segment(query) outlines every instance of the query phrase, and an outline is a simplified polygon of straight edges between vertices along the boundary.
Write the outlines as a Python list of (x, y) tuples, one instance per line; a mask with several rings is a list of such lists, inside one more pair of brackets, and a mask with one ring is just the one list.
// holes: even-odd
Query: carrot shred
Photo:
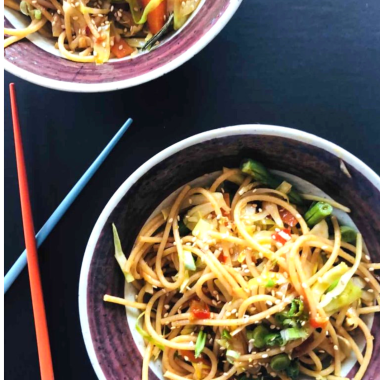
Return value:
[[(167, 0), (163, 0), (155, 9), (148, 14), (147, 20), (150, 32), (154, 34), (158, 33), (161, 30), (165, 23), (165, 18), (167, 10)], [(142, 1), (144, 8), (148, 5), (151, 0), (144, 0)]]

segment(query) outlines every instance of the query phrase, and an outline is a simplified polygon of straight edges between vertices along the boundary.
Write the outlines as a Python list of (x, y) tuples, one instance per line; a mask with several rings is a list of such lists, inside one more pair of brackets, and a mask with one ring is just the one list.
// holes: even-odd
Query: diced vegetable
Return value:
[(280, 207), (278, 211), (283, 222), (289, 226), (292, 227), (296, 226), (298, 223), (298, 221), (294, 215), (292, 214), (287, 210), (281, 207)]
[(191, 302), (190, 309), (191, 319), (209, 319), (211, 315), (210, 312), (208, 305), (205, 302), (201, 301), (194, 300)]
[(269, 279), (265, 285), (266, 288), (270, 288), (275, 286), (276, 284), (274, 280), (273, 279)]
[(296, 360), (292, 360), (290, 364), (286, 369), (286, 373), (289, 378), (293, 380), (297, 380), (299, 376), (300, 369), (299, 368), (299, 362)]
[(305, 329), (293, 327), (292, 328), (288, 328), (280, 331), (280, 333), (284, 343), (282, 344), (285, 344), (290, 341), (293, 340), (302, 339), (306, 339), (309, 335)]
[[(241, 174), (235, 173), (237, 174), (234, 174), (229, 177), (228, 177), (227, 181), (231, 182), (239, 186), (244, 182), (245, 177)], [(228, 172), (226, 171), (230, 170), (230, 169), (223, 167), (223, 173)]]
[(288, 368), (290, 364), (291, 360), (289, 359), (288, 354), (282, 353), (284, 354), (280, 354), (273, 357), (270, 362), (270, 367), (275, 371), (282, 371)]
[(221, 335), (223, 339), (227, 339), (228, 340), (232, 338), (231, 335), (227, 329), (223, 329), (222, 333)]
[(253, 346), (257, 348), (261, 348), (265, 347), (265, 337), (269, 334), (269, 330), (264, 326), (262, 325), (258, 325), (253, 331), (249, 331), (247, 332), (247, 336), (248, 340), (253, 340)]
[(191, 252), (185, 249), (183, 251), (183, 258), (184, 264), (186, 269), (193, 271), (197, 270), (196, 269), (195, 261)]
[(213, 225), (207, 221), (203, 219), (200, 219), (194, 228), (192, 232), (193, 236), (195, 236), (201, 239), (207, 237), (208, 233), (213, 229)]
[(329, 228), (327, 223), (324, 219), (318, 223), (311, 229), (310, 234), (314, 234), (313, 235), (322, 237), (327, 239), (329, 236)]
[(271, 235), (271, 238), (275, 241), (279, 243), (284, 244), (288, 241), (291, 240), (291, 231), (287, 229), (283, 229), (283, 230), (277, 232)]
[(304, 311), (304, 304), (302, 300), (298, 299), (293, 299), (289, 311), (284, 311), (280, 313), (276, 313), (275, 316), (276, 321), (284, 327), (296, 327), (303, 321), (307, 320), (308, 317)]
[(328, 323), (328, 319), (324, 319), (318, 318), (320, 319), (315, 318), (311, 318), (309, 322), (310, 322), (310, 326), (311, 326), (316, 329), (319, 328), (324, 328), (326, 327)]
[(348, 243), (353, 243), (356, 241), (357, 233), (352, 227), (346, 226), (341, 226), (340, 229), (341, 236), (341, 240)]
[(132, 282), (134, 281), (134, 277), (128, 272), (124, 269), (126, 265), (127, 261), (127, 260), (122, 250), (121, 244), (117, 230), (115, 225), (113, 224), (112, 223), (115, 252), (115, 257), (124, 275), (127, 282)]
[(277, 190), (283, 193), (283, 194), (287, 194), (291, 191), (292, 187), (293, 186), (289, 183), (285, 181), (284, 181), (278, 186)]
[(306, 213), (305, 212), (304, 218), (309, 227), (312, 227), (327, 217), (332, 214), (333, 208), (330, 204), (323, 202), (317, 202), (316, 204), (312, 205)]
[(353, 284), (352, 281), (349, 281), (346, 287), (342, 293), (337, 297), (331, 300), (324, 308), (324, 310), (328, 313), (332, 313), (341, 309), (342, 308), (351, 304), (359, 299), (360, 299), (362, 293), (361, 289)]
[(267, 335), (266, 335), (264, 339), (265, 341), (265, 345), (270, 347), (275, 346), (282, 346), (283, 344), (283, 340), (280, 333), (271, 333)]
[(115, 42), (113, 46), (111, 48), (111, 52), (118, 58), (122, 58), (131, 55), (135, 50), (135, 49), (131, 47), (128, 43), (121, 38), (120, 38), (118, 42)]
[[(158, 33), (161, 30), (165, 23), (166, 9), (166, 0), (163, 0), (152, 10), (149, 13), (147, 17), (148, 26), (151, 33), (154, 34)], [(153, 0), (142, 0), (143, 7), (147, 7), (150, 2), (155, 1)]]
[(226, 353), (226, 357), (227, 361), (231, 364), (234, 364), (234, 361), (240, 357), (241, 355), (240, 353), (234, 350), (227, 350)]
[(189, 234), (190, 232), (190, 231), (187, 227), (183, 221), (184, 220), (180, 220), (178, 223), (178, 231), (180, 236), (185, 236)]
[[(242, 172), (247, 174), (251, 176), (258, 181), (274, 189), (278, 188), (281, 185), (282, 181), (275, 177), (260, 163), (251, 159), (247, 159), (242, 162), (241, 167)], [(293, 203), (299, 205), (303, 205), (304, 203), (302, 198), (296, 190), (292, 189), (288, 194), (289, 200)]]
[[(98, 28), (99, 34), (100, 32), (100, 37), (95, 40), (94, 45), (94, 52), (95, 60), (96, 64), (103, 64), (103, 63), (108, 61), (109, 60), (110, 52), (110, 29), (109, 25), (105, 25)], [(129, 45), (124, 41), (122, 42), (128, 46), (129, 49)]]
[(203, 330), (199, 331), (195, 347), (195, 358), (198, 358), (205, 347), (205, 346), (207, 335)]

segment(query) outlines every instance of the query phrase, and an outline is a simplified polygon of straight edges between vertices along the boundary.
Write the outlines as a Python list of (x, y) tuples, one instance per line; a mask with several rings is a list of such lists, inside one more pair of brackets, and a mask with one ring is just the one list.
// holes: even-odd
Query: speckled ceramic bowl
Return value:
[[(77, 63), (64, 59), (54, 47), (54, 41), (45, 38), (36, 33), (30, 37), (31, 42), (25, 39), (16, 43), (5, 49), (5, 55), (4, 66), (6, 70), (19, 77), (39, 85), (59, 90), (81, 92), (95, 92), (110, 91), (134, 86), (152, 80), (173, 70), (191, 58), (209, 43), (224, 27), (238, 8), (242, 0), (202, 0), (200, 5), (184, 26), (176, 33), (168, 38), (157, 48), (148, 53), (132, 58), (127, 58), (119, 60), (112, 60), (102, 65), (96, 65), (92, 63)], [(5, 8), (5, 26), (22, 28), (27, 26), (27, 18), (19, 13)]]
[[(351, 208), (351, 223), (355, 223), (363, 235), (373, 261), (380, 262), (380, 178), (361, 161), (343, 149), (321, 138), (296, 130), (273, 126), (252, 125), (225, 128), (211, 131), (197, 135), (173, 145), (152, 158), (129, 177), (114, 194), (97, 221), (87, 245), (82, 267), (79, 291), (79, 305), (82, 330), (89, 357), (99, 379), (141, 379), (142, 352), (143, 347), (136, 335), (133, 323), (133, 315), (126, 316), (124, 307), (103, 302), (102, 298), (105, 293), (124, 297), (124, 279), (114, 257), (111, 223), (117, 224), (124, 251), (128, 254), (141, 227), (161, 202), (176, 190), (188, 182), (219, 170), (223, 167), (237, 167), (243, 157), (252, 157), (260, 161), (273, 170), (281, 171), (284, 176), (295, 182), (301, 191), (311, 191), (321, 195), (326, 194)], [(373, 322), (372, 332), (375, 338), (375, 349), (372, 360), (364, 380), (379, 379), (380, 361), (376, 359), (380, 352), (380, 316), (367, 320), (370, 326)], [(151, 365), (150, 379), (163, 378), (158, 365)], [(353, 361), (348, 361), (343, 368), (343, 372), (352, 374)], [(342, 160), (349, 171), (351, 178), (340, 169)], [(358, 344), (363, 344), (358, 336)]]

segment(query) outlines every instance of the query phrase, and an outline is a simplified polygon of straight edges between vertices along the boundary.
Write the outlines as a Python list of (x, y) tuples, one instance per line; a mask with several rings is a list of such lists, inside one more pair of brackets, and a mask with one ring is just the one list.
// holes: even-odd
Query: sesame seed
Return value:
[(335, 351), (338, 351), (339, 349), (340, 348), (336, 345), (333, 346), (335, 347), (333, 347)]
[(370, 260), (370, 256), (369, 255), (365, 255), (365, 258), (368, 260)]
[(268, 306), (272, 306), (274, 304), (270, 301), (266, 301), (266, 303)]
[(302, 286), (305, 290), (307, 288), (307, 284), (306, 283), (302, 283)]
[(165, 306), (164, 304), (164, 307), (167, 311), (170, 307), (167, 303)]
[(189, 361), (189, 358), (186, 356), (184, 356), (185, 361)]
[(374, 268), (373, 267), (369, 267), (369, 271), (372, 271), (370, 272), (374, 271)]
[(267, 358), (268, 356), (268, 354), (264, 354), (263, 353), (262, 358)]
[(363, 279), (367, 282), (370, 282), (370, 279), (367, 277), (366, 277)]
[(370, 293), (373, 293), (375, 291), (372, 289), (368, 289), (369, 294)]

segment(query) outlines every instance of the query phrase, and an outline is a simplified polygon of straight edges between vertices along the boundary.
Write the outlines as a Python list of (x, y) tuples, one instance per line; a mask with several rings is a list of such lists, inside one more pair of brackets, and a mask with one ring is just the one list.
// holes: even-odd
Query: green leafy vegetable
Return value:
[(124, 275), (127, 282), (129, 283), (134, 281), (134, 277), (130, 273), (125, 270), (125, 267), (127, 263), (127, 260), (122, 250), (121, 244), (117, 230), (115, 225), (113, 224), (112, 223), (114, 241), (115, 251), (115, 257)]
[(265, 337), (269, 334), (269, 330), (264, 326), (262, 325), (258, 325), (253, 331), (249, 331), (247, 332), (247, 336), (248, 340), (253, 340), (253, 345), (257, 348), (261, 348), (265, 347)]
[(190, 233), (190, 229), (188, 229), (184, 222), (182, 221), (184, 220), (180, 220), (178, 223), (178, 231), (180, 236), (185, 236), (189, 234)]
[(316, 300), (319, 301), (321, 297), (326, 291), (329, 292), (336, 288), (338, 284), (340, 279), (350, 268), (343, 262), (338, 265), (332, 268), (328, 271), (321, 277), (319, 281), (314, 284), (311, 289), (313, 293)]
[(305, 329), (293, 327), (292, 328), (288, 328), (283, 330), (280, 332), (282, 340), (283, 340), (283, 344), (285, 344), (290, 341), (300, 339), (306, 339), (309, 335)]
[(353, 243), (356, 241), (357, 233), (354, 229), (348, 226), (341, 226), (340, 229), (341, 236), (341, 240), (348, 243)]
[(183, 261), (186, 269), (193, 271), (197, 270), (196, 269), (195, 261), (191, 252), (185, 249), (183, 251)]
[(228, 340), (232, 338), (232, 337), (230, 333), (227, 329), (223, 329), (222, 333), (221, 335), (223, 339), (227, 339)]
[(207, 335), (203, 330), (199, 331), (195, 347), (195, 358), (198, 358), (205, 347), (206, 339)]
[(328, 313), (333, 313), (339, 310), (344, 307), (349, 305), (361, 298), (362, 290), (358, 286), (354, 285), (352, 281), (349, 281), (345, 289), (339, 296), (335, 298), (324, 307), (324, 310)]
[(234, 364), (234, 361), (239, 358), (241, 354), (238, 352), (234, 350), (227, 350), (226, 352), (226, 356), (227, 360), (230, 364)]
[(275, 314), (275, 318), (278, 323), (283, 327), (297, 327), (302, 321), (307, 320), (307, 316), (304, 311), (304, 305), (303, 301), (297, 298), (292, 300), (290, 308), (288, 311), (284, 311), (280, 313)]
[(280, 346), (284, 345), (284, 342), (282, 338), (280, 333), (273, 333), (266, 335), (265, 338), (264, 337), (265, 345), (271, 347), (276, 346)]
[(269, 279), (267, 283), (265, 285), (266, 288), (274, 287), (276, 283), (275, 282), (274, 280), (270, 279)]
[(270, 362), (270, 367), (275, 371), (282, 371), (286, 369), (287, 369), (291, 362), (287, 354), (283, 353), (284, 354), (280, 354), (273, 357)]
[(286, 369), (286, 372), (287, 376), (293, 380), (297, 380), (299, 376), (300, 369), (299, 368), (299, 364), (298, 360), (292, 360), (290, 364)]
[(306, 213), (305, 212), (304, 218), (309, 227), (313, 227), (327, 217), (332, 214), (333, 208), (330, 204), (323, 202), (317, 202), (316, 204), (312, 205)]
[[(251, 176), (258, 181), (271, 188), (276, 189), (281, 185), (283, 181), (275, 177), (266, 169), (264, 165), (256, 161), (251, 159), (247, 159), (242, 162), (241, 167), (242, 172), (247, 174)], [(304, 201), (298, 192), (293, 189), (291, 189), (288, 194), (289, 200), (293, 203), (299, 205), (303, 205)]]

